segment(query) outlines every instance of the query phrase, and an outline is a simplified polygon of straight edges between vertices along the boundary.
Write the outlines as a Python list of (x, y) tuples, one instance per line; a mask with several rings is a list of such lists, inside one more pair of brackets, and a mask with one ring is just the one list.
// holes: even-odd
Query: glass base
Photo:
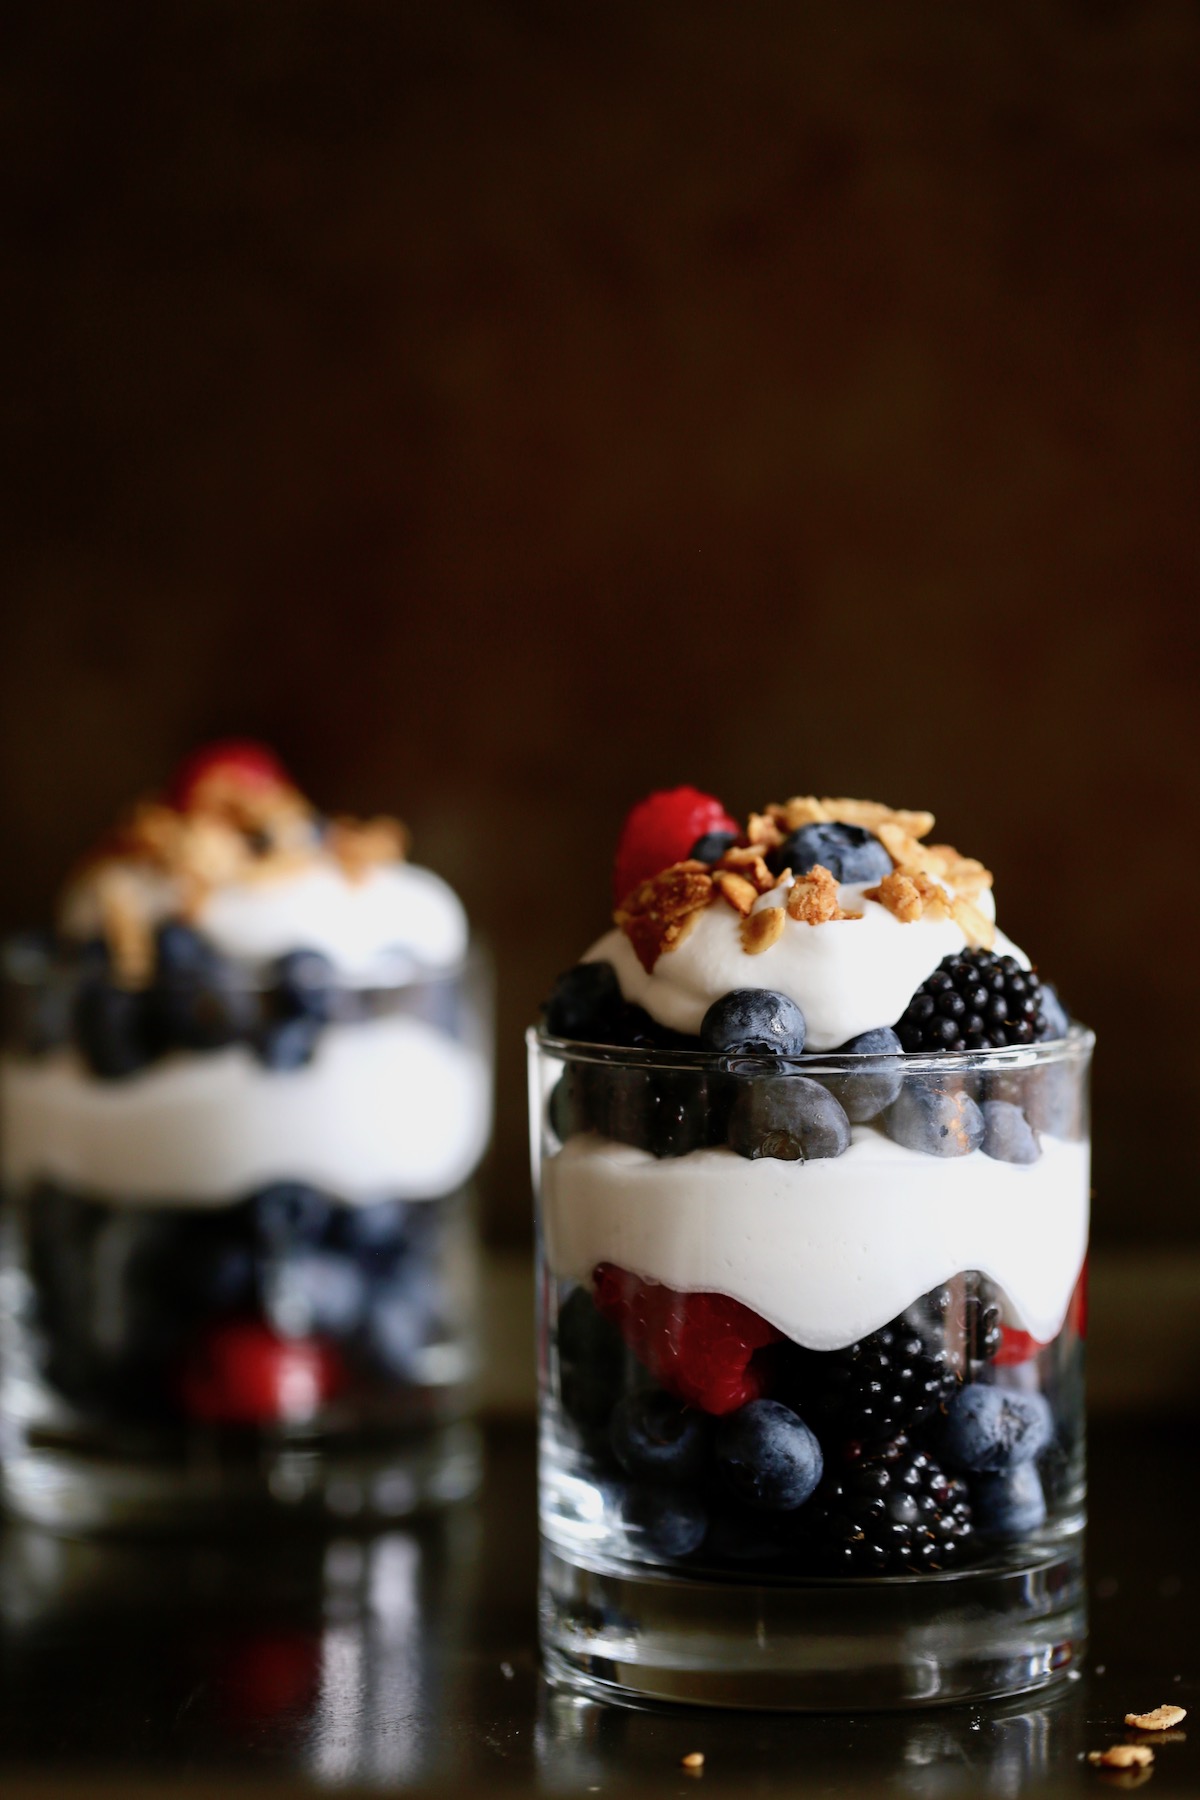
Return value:
[(223, 1531), (254, 1530), (267, 1520), (337, 1528), (374, 1527), (439, 1509), (474, 1494), (482, 1479), (482, 1439), (477, 1425), (461, 1420), (427, 1427), (389, 1441), (341, 1442), (332, 1437), (242, 1441), (191, 1435), (185, 1454), (148, 1458), (115, 1435), (86, 1442), (41, 1441), (34, 1435), (5, 1454), (0, 1496), (10, 1515), (52, 1531), (72, 1535), (171, 1534), (198, 1528)]
[(793, 1579), (768, 1586), (732, 1578), (657, 1574), (617, 1564), (592, 1567), (544, 1543), (541, 1562), (540, 1629), (545, 1672), (550, 1682), (598, 1700), (680, 1702), (715, 1707), (787, 1711), (881, 1710), (953, 1703), (1023, 1693), (1063, 1678), (1083, 1657), (1087, 1629), (1082, 1537), (1079, 1533), (1033, 1562), (945, 1574), (871, 1579)]

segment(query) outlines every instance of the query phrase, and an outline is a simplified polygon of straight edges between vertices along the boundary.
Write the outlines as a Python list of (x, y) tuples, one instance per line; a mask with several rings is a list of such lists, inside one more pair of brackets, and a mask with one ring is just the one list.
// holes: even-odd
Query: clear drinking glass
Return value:
[[(462, 1496), (478, 1484), (481, 1445), (470, 1415), (476, 1365), (477, 1257), (472, 1178), (489, 1139), (491, 1098), (490, 972), (480, 952), (456, 969), (370, 988), (333, 986), (320, 1023), (278, 1017), (279, 995), (249, 981), (198, 998), (163, 982), (127, 993), (88, 959), (27, 937), (6, 946), (0, 1100), (3, 1244), (0, 1284), (4, 1500), (19, 1516), (56, 1528), (88, 1531), (250, 1521), (269, 1504), (277, 1512), (347, 1521), (395, 1519)], [(185, 1003), (195, 1007), (195, 1048), (121, 1061), (118, 1048)]]
[(542, 1648), (550, 1678), (598, 1698), (629, 1696), (775, 1709), (896, 1707), (1021, 1692), (1065, 1674), (1084, 1648), (1084, 1293), (1089, 1194), (1087, 1088), (1092, 1035), (1078, 1025), (1056, 1043), (955, 1055), (749, 1057), (607, 1048), (529, 1034), (531, 1125), (538, 1215)]

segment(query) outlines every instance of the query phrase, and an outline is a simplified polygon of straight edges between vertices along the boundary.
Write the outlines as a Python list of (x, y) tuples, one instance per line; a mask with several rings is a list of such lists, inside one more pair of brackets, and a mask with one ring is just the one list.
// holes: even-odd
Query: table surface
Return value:
[[(685, 1794), (695, 1792), (956, 1795), (1089, 1792), (1113, 1781), (1087, 1766), (1083, 1753), (1124, 1737), (1123, 1714), (1165, 1702), (1200, 1705), (1200, 1657), (1193, 1617), (1200, 1568), (1196, 1500), (1200, 1458), (1194, 1427), (1102, 1424), (1092, 1435), (1093, 1654), (1081, 1675), (1032, 1700), (894, 1715), (812, 1718), (605, 1707), (552, 1692), (539, 1679), (534, 1642), (536, 1546), (532, 1428), (510, 1425), (490, 1430), (486, 1486), (479, 1501), (423, 1529), (360, 1539), (285, 1539), (236, 1547), (83, 1545), (11, 1528), (0, 1546), (3, 1682), (0, 1688), (0, 1774), (4, 1795), (213, 1791), (218, 1774), (222, 1796), (309, 1789)], [(1200, 1791), (1200, 1719), (1157, 1749), (1155, 1794)], [(699, 1749), (707, 1759), (699, 1782), (680, 1768), (681, 1756)]]

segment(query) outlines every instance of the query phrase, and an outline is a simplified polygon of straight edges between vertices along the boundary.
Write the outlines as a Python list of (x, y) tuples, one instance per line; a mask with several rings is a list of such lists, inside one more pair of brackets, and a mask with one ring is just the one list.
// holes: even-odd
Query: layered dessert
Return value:
[(468, 1184), (489, 1139), (491, 1082), (487, 1021), (472, 968), (464, 907), (442, 879), (408, 860), (405, 828), (389, 817), (364, 821), (320, 814), (263, 746), (235, 741), (206, 748), (183, 765), (163, 796), (137, 804), (66, 882), (54, 930), (12, 940), (5, 953), (5, 1052), (0, 1072), (0, 1163), (9, 1218), (10, 1306), (6, 1402), (32, 1440), (80, 1425), (242, 1431), (271, 1427), (362, 1436), (458, 1410), (470, 1372), (473, 1260)]
[(737, 822), (714, 798), (686, 788), (651, 796), (630, 814), (616, 855), (614, 926), (554, 985), (534, 1053), (538, 1172), (545, 1271), (543, 1521), (548, 1537), (569, 1555), (706, 1570), (825, 1576), (931, 1575), (1002, 1559), (1078, 1526), (1082, 1494), (1081, 1346), (1089, 1197), (1085, 1080), (1090, 1039), (996, 920), (992, 875), (982, 863), (932, 840), (933, 816), (850, 799), (798, 797)]

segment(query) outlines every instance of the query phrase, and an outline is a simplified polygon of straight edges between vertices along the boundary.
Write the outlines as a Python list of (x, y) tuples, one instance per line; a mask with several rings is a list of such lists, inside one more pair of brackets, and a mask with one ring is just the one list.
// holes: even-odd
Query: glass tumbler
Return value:
[(1087, 1087), (1092, 1035), (1077, 1025), (1058, 1042), (962, 1055), (805, 1055), (789, 1059), (608, 1048), (529, 1034), (532, 1147), (538, 1218), (542, 1648), (550, 1680), (590, 1695), (780, 1709), (891, 1708), (1022, 1692), (1052, 1681), (1078, 1663), (1087, 1634), (1083, 1580), (1085, 1275), (1089, 1198)]
[(322, 998), (320, 1017), (289, 1017), (285, 995), (245, 978), (215, 994), (161, 981), (134, 992), (120, 987), (86, 947), (72, 953), (27, 937), (5, 946), (0, 1160), (3, 1182), (0, 1332), (4, 1502), (17, 1515), (51, 1528), (84, 1532), (244, 1524), (270, 1513), (343, 1522), (393, 1520), (464, 1496), (480, 1479), (480, 1442), (470, 1417), (476, 1368), (477, 1258), (472, 1178), (490, 1136), (491, 1078), (490, 972), (480, 952), (455, 969), (369, 988), (334, 985)]

